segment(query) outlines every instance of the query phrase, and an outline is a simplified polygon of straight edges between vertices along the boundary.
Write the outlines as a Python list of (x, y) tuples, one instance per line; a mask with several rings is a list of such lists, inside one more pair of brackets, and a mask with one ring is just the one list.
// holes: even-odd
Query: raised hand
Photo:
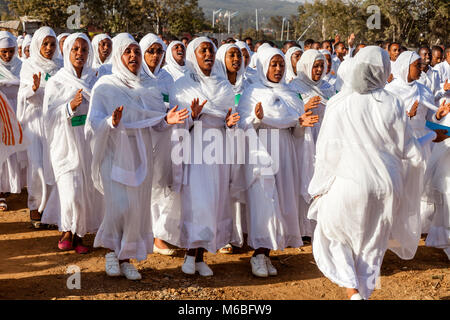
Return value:
[(334, 44), (333, 45), (339, 42), (340, 42), (340, 36), (341, 35), (337, 34), (335, 36)]
[(260, 102), (258, 103), (257, 104), (255, 108), (255, 113), (256, 117), (260, 120), (262, 120), (264, 116), (264, 112), (263, 110), (262, 103)]
[(439, 120), (440, 120), (447, 115), (450, 111), (450, 103), (447, 103), (446, 105), (446, 100), (444, 100), (441, 104), (437, 112), (436, 113), (436, 119)]
[(355, 34), (353, 33), (348, 37), (347, 42), (349, 46), (349, 47), (353, 47), (353, 45), (355, 41)]
[(393, 78), (393, 74), (390, 74), (387, 80), (388, 83), (392, 82)]
[(199, 104), (199, 99), (197, 98), (193, 100), (191, 104), (192, 118), (195, 119), (199, 116), (204, 106), (207, 102), (207, 100), (206, 100), (201, 104)]
[(312, 111), (309, 111), (300, 116), (299, 119), (300, 126), (305, 127), (314, 127), (314, 124), (318, 122), (319, 121), (319, 117), (318, 115), (314, 115)]
[(70, 101), (70, 106), (72, 110), (73, 111), (81, 105), (83, 98), (82, 93), (83, 89), (79, 89), (81, 90), (78, 90), (75, 96), (71, 102)]
[(444, 91), (449, 91), (450, 89), (450, 83), (448, 83), (448, 78), (445, 82), (443, 87)]
[(177, 111), (178, 107), (178, 105), (177, 105), (168, 112), (166, 116), (166, 122), (169, 124), (183, 124), (185, 119), (187, 119), (189, 116), (189, 112), (186, 108), (179, 111)]
[(445, 140), (450, 137), (447, 134), (448, 131), (444, 129), (435, 129), (437, 130), (433, 130), (436, 132), (437, 136), (435, 140), (433, 140), (433, 142), (437, 143)]
[(414, 117), (415, 115), (416, 117), (418, 106), (419, 106), (419, 102), (416, 100), (408, 113), (408, 111), (406, 111), (407, 115), (411, 118), (410, 119)]
[(229, 108), (228, 112), (226, 116), (226, 123), (229, 128), (233, 127), (235, 125), (239, 122), (240, 118), (239, 114), (237, 113), (231, 114), (232, 110), (232, 108)]
[(321, 98), (319, 96), (315, 96), (309, 100), (307, 104), (305, 104), (304, 109), (306, 113), (312, 109), (316, 108), (320, 105), (321, 101)]
[(35, 93), (38, 89), (39, 89), (41, 80), (41, 72), (39, 72), (39, 75), (33, 74), (33, 86), (32, 88)]
[(118, 126), (120, 122), (122, 117), (123, 105), (114, 110), (112, 116), (112, 123), (114, 127), (116, 127)]

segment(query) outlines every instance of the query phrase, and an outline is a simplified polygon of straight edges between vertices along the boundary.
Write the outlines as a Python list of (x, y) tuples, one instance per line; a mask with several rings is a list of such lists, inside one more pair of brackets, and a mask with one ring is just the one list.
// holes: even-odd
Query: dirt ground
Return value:
[[(107, 299), (148, 299), (171, 300), (175, 299), (214, 300), (256, 299), (260, 300), (337, 300), (346, 298), (344, 290), (331, 282), (322, 275), (315, 264), (310, 246), (289, 249), (273, 253), (273, 263), (278, 270), (280, 276), (267, 278), (256, 278), (252, 275), (249, 262), (252, 252), (248, 250), (242, 249), (230, 255), (220, 254), (207, 254), (206, 260), (214, 272), (214, 277), (205, 279), (199, 276), (185, 276), (181, 271), (184, 252), (180, 250), (176, 257), (168, 257), (157, 254), (150, 255), (146, 261), (137, 264), (144, 278), (140, 281), (134, 282), (122, 278), (108, 278), (104, 271), (104, 249), (95, 249), (87, 255), (79, 255), (74, 252), (59, 252), (57, 245), (59, 234), (57, 230), (32, 230), (29, 222), (29, 212), (26, 208), (26, 194), (9, 196), (8, 202), (10, 211), (0, 214), (0, 299), (45, 299), (52, 300), (61, 299), (78, 300)], [(425, 247), (422, 239), (415, 258), (409, 261), (402, 260), (390, 252), (386, 253), (382, 269), (380, 288), (373, 293), (371, 299), (378, 300), (406, 299), (421, 300), (450, 300), (450, 263), (442, 250)], [(67, 289), (67, 279), (71, 276), (66, 272), (70, 265), (77, 265), (81, 270), (81, 289)], [(93, 244), (94, 235), (87, 235), (86, 244)]]

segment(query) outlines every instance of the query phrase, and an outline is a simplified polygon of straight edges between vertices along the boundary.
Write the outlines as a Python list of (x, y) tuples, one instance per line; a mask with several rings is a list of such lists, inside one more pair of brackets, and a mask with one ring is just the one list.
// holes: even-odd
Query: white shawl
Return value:
[[(226, 53), (232, 48), (236, 48), (240, 50), (238, 46), (234, 44), (224, 44), (217, 50), (215, 62), (213, 68), (213, 73), (220, 78), (228, 79), (227, 70), (225, 59), (226, 57)], [(241, 66), (237, 74), (236, 83), (232, 86), (235, 94), (239, 94), (243, 92), (244, 78), (245, 68), (243, 59), (241, 57)]]
[(92, 45), (94, 53), (94, 59), (93, 66), (91, 66), (95, 69), (98, 69), (101, 65), (109, 63), (111, 58), (111, 54), (108, 56), (104, 62), (101, 61), (99, 51), (99, 43), (103, 40), (107, 39), (111, 40), (111, 38), (106, 34), (97, 34), (92, 40)]
[(22, 62), (19, 58), (17, 52), (17, 44), (14, 36), (10, 33), (6, 31), (0, 31), (0, 49), (6, 48), (10, 48), (14, 47), (16, 48), (14, 56), (10, 62), (6, 62), (0, 58), (0, 85), (4, 84), (11, 85), (19, 85), (19, 78)]
[(162, 68), (165, 70), (171, 75), (174, 81), (175, 81), (184, 76), (187, 70), (186, 65), (182, 66), (177, 63), (173, 56), (172, 50), (175, 45), (180, 44), (184, 47), (185, 47), (183, 43), (179, 41), (172, 41), (169, 45), (166, 52), (166, 65)]
[(293, 54), (294, 53), (298, 51), (302, 51), (301, 48), (295, 46), (290, 48), (289, 48), (285, 55), (286, 71), (286, 82), (289, 83), (296, 77), (297, 77), (297, 74), (295, 73), (293, 68), (291, 59)]

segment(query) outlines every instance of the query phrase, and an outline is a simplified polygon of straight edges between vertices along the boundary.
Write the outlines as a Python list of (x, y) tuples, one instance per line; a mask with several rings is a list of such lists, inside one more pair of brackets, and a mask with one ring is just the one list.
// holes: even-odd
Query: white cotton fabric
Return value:
[[(426, 86), (416, 81), (408, 82), (409, 68), (411, 64), (421, 58), (417, 53), (410, 51), (404, 51), (397, 59), (393, 66), (392, 73), (394, 77), (393, 81), (386, 85), (386, 89), (401, 99), (407, 111), (409, 112), (415, 101), (419, 101), (419, 105), (416, 116), (409, 120), (417, 138), (424, 136), (424, 135), (430, 131), (426, 128), (426, 119), (428, 111), (435, 112), (437, 108), (434, 101), (434, 95)], [(432, 150), (428, 150), (428, 155)]]
[(185, 123), (185, 128), (190, 129), (189, 133), (191, 141), (191, 157), (189, 163), (183, 164), (183, 172), (177, 175), (182, 178), (178, 185), (174, 185), (174, 190), (180, 190), (182, 204), (179, 228), (181, 232), (180, 239), (180, 246), (188, 249), (195, 248), (204, 248), (208, 251), (214, 253), (231, 241), (233, 227), (230, 188), (231, 165), (205, 159), (203, 161), (195, 160), (194, 150), (196, 147), (199, 153), (212, 154), (207, 142), (194, 141), (195, 135), (201, 134), (206, 129), (210, 129), (208, 133), (215, 133), (214, 138), (222, 142), (222, 147), (215, 151), (219, 154), (214, 160), (224, 161), (226, 153), (226, 138), (233, 131), (226, 128), (225, 120), (228, 110), (234, 106), (234, 92), (227, 79), (220, 78), (212, 73), (208, 77), (200, 70), (194, 51), (204, 42), (213, 43), (206, 37), (195, 38), (188, 46), (186, 62), (188, 69), (187, 74), (176, 81), (170, 93), (170, 107), (178, 105), (180, 109), (186, 108), (190, 109), (192, 101), (197, 98), (202, 102), (208, 100), (196, 122), (190, 116)]
[(108, 56), (104, 62), (101, 61), (99, 51), (99, 43), (104, 40), (107, 39), (112, 40), (110, 36), (106, 34), (97, 34), (92, 40), (92, 45), (94, 52), (94, 59), (92, 67), (95, 69), (97, 69), (104, 64), (106, 64), (110, 63), (111, 58), (111, 54)]
[(29, 47), (31, 45), (32, 37), (32, 36), (27, 34), (24, 38), (22, 46), (22, 61), (26, 60), (28, 59), (25, 54), (25, 48)]
[(422, 71), (420, 79), (416, 81), (426, 86), (433, 94), (436, 98), (436, 94), (440, 89), (440, 84), (439, 73), (430, 66), (429, 65), (427, 72)]
[[(144, 86), (151, 87), (155, 85), (158, 87), (161, 92), (161, 94), (168, 95), (170, 89), (174, 82), (170, 74), (165, 70), (161, 68), (164, 58), (164, 54), (162, 55), (158, 65), (153, 73), (150, 69), (146, 63), (144, 58), (145, 54), (145, 51), (155, 43), (161, 44), (163, 52), (166, 52), (167, 47), (160, 37), (154, 34), (150, 33), (143, 37), (139, 44), (141, 48), (143, 58), (141, 76), (141, 80)], [(168, 100), (166, 105), (168, 108)]]
[[(334, 87), (327, 82), (323, 80), (327, 67), (327, 63), (324, 55), (317, 50), (311, 49), (304, 52), (297, 64), (297, 77), (293, 79), (289, 85), (291, 89), (301, 96), (304, 104), (308, 103), (311, 98), (318, 96), (321, 98), (321, 102), (317, 108), (313, 109), (313, 113), (319, 115), (319, 121), (316, 126), (312, 129), (314, 140), (315, 142), (318, 136), (327, 103), (328, 100), (336, 93)], [(319, 60), (324, 61), (324, 71), (321, 78), (317, 81), (312, 81), (312, 70), (314, 63)]]
[[(326, 73), (324, 77), (323, 76), (323, 80), (327, 82), (332, 86), (334, 86), (336, 82), (337, 77), (336, 74), (333, 74), (333, 59), (331, 59), (331, 63), (330, 72)], [(324, 55), (324, 56), (329, 55), (331, 58), (332, 56), (332, 55), (329, 51), (325, 49), (322, 49), (318, 51)], [(344, 61), (351, 59), (351, 56), (348, 56)], [(328, 69), (328, 66), (327, 69), (326, 68), (325, 73)], [(342, 66), (342, 62), (341, 65), (339, 66)]]
[(180, 44), (184, 47), (185, 47), (183, 43), (180, 41), (172, 41), (167, 48), (166, 55), (166, 65), (162, 68), (165, 70), (172, 76), (173, 81), (175, 81), (184, 76), (187, 70), (186, 66), (184, 65), (182, 66), (177, 63), (173, 56), (172, 50), (175, 45)]
[[(92, 167), (92, 178), (95, 186), (104, 196), (105, 202), (105, 215), (94, 242), (94, 247), (105, 247), (114, 251), (120, 260), (131, 259), (144, 260), (153, 248), (153, 237), (151, 215), (152, 168), (152, 138), (149, 128), (155, 126), (163, 127), (167, 124), (163, 121), (165, 114), (153, 108), (153, 96), (147, 95), (148, 91), (140, 82), (140, 72), (134, 74), (122, 63), (121, 58), (124, 52), (131, 44), (139, 45), (128, 36), (123, 36), (113, 42), (112, 65), (113, 74), (104, 76), (97, 81), (92, 91), (86, 126), (86, 138), (90, 139), (93, 156)], [(123, 105), (122, 120), (115, 129), (112, 125), (112, 115), (114, 110)]]
[(289, 48), (285, 55), (286, 71), (286, 82), (289, 83), (296, 77), (297, 77), (297, 75), (294, 71), (291, 60), (293, 53), (297, 52), (298, 51), (302, 51), (301, 48), (297, 47), (294, 46), (294, 47)]
[[(48, 157), (51, 165), (45, 166), (47, 181), (54, 179), (59, 196), (59, 202), (60, 214), (45, 213), (43, 217), (43, 223), (58, 225), (60, 231), (65, 232), (69, 231), (82, 237), (87, 233), (93, 233), (97, 231), (103, 218), (103, 199), (100, 193), (95, 189), (91, 177), (91, 171), (92, 153), (84, 133), (84, 125), (72, 126), (72, 118), (87, 115), (90, 101), (91, 91), (97, 79), (95, 70), (91, 69), (94, 53), (88, 37), (82, 33), (76, 33), (68, 36), (64, 43), (64, 66), (49, 81), (45, 90), (43, 113), (45, 124), (45, 143), (48, 149)], [(79, 79), (70, 60), (70, 52), (77, 38), (85, 40), (89, 46), (89, 55), (84, 67)], [(75, 111), (71, 110), (70, 103), (79, 89), (83, 89), (83, 102)]]
[[(17, 116), (23, 127), (25, 132), (29, 135), (31, 140), (27, 151), (28, 161), (27, 176), (28, 186), (28, 206), (30, 210), (38, 210), (43, 213), (48, 196), (48, 191), (47, 184), (44, 177), (44, 158), (43, 141), (45, 140), (44, 127), (44, 122), (42, 113), (44, 94), (46, 85), (51, 76), (55, 75), (62, 65), (62, 61), (57, 58), (56, 50), (51, 60), (43, 57), (40, 53), (40, 49), (44, 39), (48, 36), (56, 38), (54, 31), (48, 27), (42, 27), (34, 33), (30, 47), (30, 58), (24, 61), (22, 67), (20, 75), (20, 87), (18, 93)], [(35, 93), (32, 89), (33, 81), (33, 75), (39, 75), (41, 72), (41, 80), (39, 88)]]
[[(450, 174), (448, 164), (450, 160), (450, 141), (447, 139), (440, 143), (434, 145), (432, 153), (427, 164), (427, 168), (425, 176), (425, 193), (434, 205), (435, 209), (431, 219), (431, 225), (428, 231), (428, 235), (426, 239), (426, 245), (429, 246), (448, 250), (450, 246), (450, 183), (449, 178)], [(434, 118), (433, 121), (445, 126), (450, 127), (450, 118), (448, 115), (439, 121)]]
[[(224, 44), (217, 50), (216, 55), (216, 59), (214, 64), (213, 71), (214, 75), (218, 76), (219, 78), (228, 79), (227, 70), (225, 59), (226, 58), (226, 54), (231, 48), (235, 48), (240, 50), (238, 46), (234, 44)], [(241, 67), (237, 73), (236, 82), (232, 87), (235, 94), (241, 94), (244, 89), (244, 80), (245, 68), (243, 59), (241, 59)]]
[(312, 196), (321, 196), (311, 204), (308, 216), (318, 222), (314, 233), (313, 254), (318, 267), (327, 278), (341, 286), (348, 288), (356, 288), (364, 299), (368, 299), (375, 287), (385, 252), (389, 248), (403, 259), (413, 259), (420, 237), (420, 217), (419, 213), (421, 189), (424, 169), (421, 147), (407, 121), (402, 102), (383, 88), (390, 73), (389, 57), (386, 51), (376, 46), (369, 46), (362, 49), (354, 59), (354, 67), (352, 75), (352, 91), (328, 104), (316, 148), (315, 172), (308, 190)]
[[(20, 83), (19, 78), (22, 65), (22, 62), (19, 58), (17, 52), (16, 39), (11, 33), (4, 31), (0, 31), (0, 49), (5, 48), (15, 48), (15, 54), (10, 62), (6, 62), (0, 58), (0, 92), (5, 95), (5, 99), (8, 100), (8, 104), (14, 113), (14, 117), (17, 110), (17, 96)], [(14, 153), (3, 162), (0, 166), (0, 192), (20, 193), (26, 182), (21, 175), (21, 170), (25, 163), (21, 163), (19, 154)], [(21, 153), (22, 156), (25, 153)]]
[[(62, 33), (57, 36), (57, 57), (62, 60), (64, 60), (63, 55), (63, 51), (62, 53), (59, 45), (62, 38), (67, 37), (71, 34), (69, 33)], [(64, 44), (63, 46), (63, 50), (64, 52)]]
[[(273, 48), (267, 48), (258, 52), (258, 82), (245, 89), (237, 109), (241, 117), (239, 126), (258, 139), (259, 145), (249, 143), (246, 147), (246, 154), (255, 158), (259, 161), (251, 161), (247, 157), (243, 167), (244, 187), (247, 210), (248, 237), (247, 242), (253, 248), (266, 248), (274, 250), (281, 250), (289, 246), (298, 247), (302, 245), (301, 232), (299, 222), (299, 201), (303, 195), (309, 199), (306, 191), (312, 171), (313, 151), (312, 138), (310, 130), (301, 128), (299, 124), (299, 118), (304, 112), (304, 107), (302, 102), (298, 97), (284, 82), (284, 75), (279, 84), (268, 81), (267, 74), (271, 59), (277, 55), (284, 56), (280, 50)], [(265, 115), (262, 120), (256, 119), (255, 108), (260, 101)], [(267, 130), (267, 140), (263, 136), (262, 129)]]
[(339, 93), (346, 90), (351, 90), (352, 86), (351, 85), (351, 78), (352, 72), (351, 68), (353, 67), (353, 58), (349, 57), (349, 58), (343, 61), (338, 71), (336, 76), (336, 80), (334, 84), (335, 90)]

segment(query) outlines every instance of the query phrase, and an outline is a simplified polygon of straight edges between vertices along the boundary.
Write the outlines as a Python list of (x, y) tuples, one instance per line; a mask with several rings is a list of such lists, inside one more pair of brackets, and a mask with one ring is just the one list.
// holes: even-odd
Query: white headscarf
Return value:
[[(71, 34), (69, 33), (62, 33), (57, 36), (57, 50), (58, 58), (63, 60), (63, 53), (60, 48), (60, 42), (62, 38), (67, 37)], [(63, 50), (64, 52), (64, 44), (63, 46)]]
[(287, 82), (289, 82), (294, 78), (297, 76), (294, 71), (293, 68), (291, 60), (293, 54), (298, 51), (302, 51), (302, 49), (298, 47), (294, 46), (294, 47), (289, 48), (285, 55), (286, 71), (286, 76)]
[[(296, 79), (299, 79), (304, 91), (312, 91), (314, 96), (317, 95), (321, 97), (324, 102), (325, 102), (335, 93), (331, 86), (327, 82), (323, 80), (327, 69), (327, 63), (324, 55), (317, 50), (311, 49), (304, 52), (300, 59), (297, 63), (297, 75)], [(324, 71), (321, 77), (318, 81), (312, 81), (312, 71), (315, 61), (319, 60), (324, 61)]]
[(13, 57), (10, 62), (6, 62), (0, 58), (0, 80), (13, 80), (18, 81), (19, 79), (22, 63), (18, 56), (17, 49), (17, 43), (15, 37), (10, 33), (6, 31), (0, 31), (0, 49), (6, 48), (10, 48), (15, 47), (15, 53)]
[[(133, 73), (123, 64), (122, 60), (122, 56), (125, 51), (130, 45), (134, 44), (139, 46), (139, 44), (133, 39), (131, 35), (123, 33), (114, 38), (113, 45), (113, 50), (111, 56), (112, 69), (112, 73), (123, 82), (123, 83), (132, 88), (142, 88), (141, 80), (140, 76), (141, 70), (138, 70), (137, 75)], [(146, 63), (143, 60), (142, 63)]]
[(187, 48), (186, 57), (186, 65), (189, 71), (189, 75), (194, 82), (199, 84), (198, 93), (203, 95), (204, 97), (199, 96), (200, 99), (206, 98), (207, 102), (203, 109), (202, 113), (207, 113), (221, 117), (225, 117), (230, 107), (233, 107), (234, 103), (228, 103), (228, 97), (234, 102), (234, 92), (227, 78), (221, 78), (212, 72), (210, 76), (206, 76), (200, 69), (195, 53), (195, 51), (203, 42), (211, 43), (215, 51), (217, 50), (213, 42), (208, 37), (199, 37), (190, 42)]
[[(426, 105), (429, 109), (437, 110), (433, 103), (434, 99), (430, 90), (429, 90), (423, 85), (414, 80), (415, 81), (408, 82), (409, 68), (412, 63), (421, 58), (416, 52), (410, 51), (406, 51), (401, 53), (393, 65), (392, 73), (394, 77), (394, 80), (386, 86), (386, 89), (397, 95), (404, 103), (408, 111), (416, 101)], [(418, 120), (414, 118), (413, 120)]]
[[(323, 54), (325, 57), (325, 55), (329, 55), (331, 59), (329, 60), (331, 60), (331, 64), (330, 71), (327, 73), (326, 71), (325, 77), (328, 73), (329, 75), (333, 69), (332, 70), (333, 66), (333, 62), (332, 55), (328, 50), (324, 49), (320, 49), (319, 52)], [(327, 69), (325, 71), (329, 70), (328, 69), (328, 61), (327, 63)], [(325, 61), (327, 61), (326, 59)]]
[[(216, 55), (215, 63), (212, 72), (220, 78), (228, 79), (227, 70), (225, 59), (226, 58), (226, 54), (231, 48), (235, 48), (240, 50), (236, 44), (224, 44), (217, 50)], [(245, 72), (245, 68), (243, 58), (241, 58), (241, 67), (237, 73), (236, 82), (233, 86), (233, 89), (236, 94), (242, 92), (244, 74)]]
[(99, 51), (99, 43), (103, 40), (107, 39), (111, 40), (110, 36), (106, 34), (97, 34), (92, 40), (92, 45), (94, 53), (94, 55), (93, 68), (98, 69), (102, 64), (106, 64), (110, 62), (112, 54), (112, 53), (108, 56), (104, 62), (101, 61)]
[(28, 46), (30, 46), (32, 40), (32, 36), (28, 34), (24, 37), (22, 45), (23, 50)]
[(21, 47), (24, 39), (24, 36), (21, 35), (17, 37), (17, 44), (18, 48), (20, 45)]
[(58, 59), (57, 54), (58, 51), (56, 51), (52, 58), (53, 59), (47, 59), (42, 56), (40, 52), (41, 47), (44, 40), (47, 36), (54, 37), (56, 42), (57, 49), (58, 50), (59, 44), (57, 40), (54, 31), (49, 27), (45, 26), (38, 29), (34, 34), (30, 46), (30, 57), (27, 62), (39, 69), (43, 72), (42, 76), (44, 77), (46, 72), (51, 75), (55, 73), (59, 69), (62, 64), (62, 61)]
[(175, 45), (180, 44), (184, 47), (185, 47), (183, 43), (180, 41), (172, 41), (169, 45), (166, 52), (166, 64), (164, 67), (165, 70), (171, 74), (174, 79), (175, 80), (176, 80), (181, 77), (185, 74), (187, 69), (186, 65), (182, 66), (177, 63), (173, 56), (172, 50)]
[[(96, 79), (96, 71), (92, 67), (94, 57), (94, 53), (89, 38), (83, 33), (75, 33), (68, 36), (64, 43), (63, 51), (68, 53), (64, 55), (64, 66), (58, 73), (58, 75), (63, 76), (66, 81), (74, 83), (74, 87), (83, 88), (83, 94), (88, 94), (89, 96), (93, 85)], [(82, 39), (86, 41), (89, 48), (89, 52), (87, 60), (83, 68), (81, 78), (78, 78), (76, 71), (72, 64), (70, 60), (70, 52), (74, 44), (77, 39)]]
[(236, 45), (240, 48), (241, 52), (243, 49), (247, 50), (248, 53), (250, 58), (250, 61), (247, 67), (251, 66), (250, 65), (251, 59), (254, 53), (251, 51), (246, 42), (242, 41), (238, 41), (234, 44)]
[(141, 78), (144, 78), (149, 77), (153, 79), (157, 79), (158, 74), (160, 70), (162, 63), (164, 59), (164, 54), (162, 55), (157, 67), (156, 66), (154, 74), (149, 68), (147, 64), (144, 59), (145, 53), (148, 49), (150, 47), (155, 43), (157, 43), (161, 45), (164, 52), (166, 51), (167, 47), (160, 37), (154, 34), (150, 33), (148, 34), (142, 38), (139, 44), (141, 48), (142, 52), (143, 61), (142, 62), (142, 67)]

